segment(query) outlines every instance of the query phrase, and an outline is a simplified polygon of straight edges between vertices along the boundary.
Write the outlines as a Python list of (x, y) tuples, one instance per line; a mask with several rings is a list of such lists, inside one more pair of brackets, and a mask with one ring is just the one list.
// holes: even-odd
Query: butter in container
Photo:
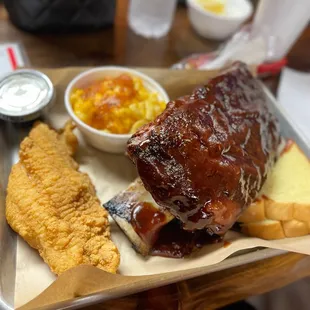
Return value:
[(54, 87), (50, 79), (44, 74), (39, 71), (30, 69), (21, 69), (8, 74), (0, 78), (0, 119), (15, 122), (25, 122), (33, 120), (39, 117), (47, 108), (54, 101), (55, 95)]

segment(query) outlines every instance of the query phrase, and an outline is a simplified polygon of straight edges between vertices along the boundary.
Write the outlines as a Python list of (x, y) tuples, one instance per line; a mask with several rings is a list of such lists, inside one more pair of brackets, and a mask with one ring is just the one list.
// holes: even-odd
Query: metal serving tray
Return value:
[[(30, 130), (32, 124), (11, 124), (0, 120), (0, 310), (14, 309), (14, 303), (15, 279), (17, 273), (16, 264), (17, 239), (16, 235), (8, 226), (5, 219), (5, 196), (7, 180), (12, 164), (18, 160), (17, 154), (20, 141)], [(284, 251), (261, 248), (251, 250), (241, 251), (229, 257), (222, 262), (204, 269), (203, 274), (207, 274), (248, 263), (265, 259), (285, 253)], [(279, 119), (283, 135), (290, 138), (294, 139), (304, 152), (310, 157), (310, 144), (306, 137), (297, 132), (285, 111), (276, 103), (275, 99), (268, 89), (264, 86), (270, 105)], [(99, 303), (104, 301), (140, 291), (144, 288), (137, 288), (133, 291), (125, 292), (118, 289), (112, 290), (108, 295), (100, 293), (82, 297), (45, 307), (45, 309), (58, 309), (60, 308), (73, 309), (92, 304)], [(171, 276), (168, 280), (158, 281), (148, 287), (149, 288), (168, 284), (176, 281), (175, 277)], [(202, 275), (201, 271), (193, 270), (188, 270), (184, 275), (183, 279), (188, 279), (198, 275)]]

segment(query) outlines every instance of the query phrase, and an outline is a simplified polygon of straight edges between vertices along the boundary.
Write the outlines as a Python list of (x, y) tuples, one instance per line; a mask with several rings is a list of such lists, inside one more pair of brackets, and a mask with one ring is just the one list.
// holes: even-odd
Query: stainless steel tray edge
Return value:
[[(36, 310), (72, 309), (77, 309), (115, 299), (144, 291), (150, 289), (174, 283), (180, 280), (179, 271), (175, 272), (171, 272), (169, 278), (168, 276), (164, 278), (160, 275), (154, 276), (154, 278), (139, 282), (138, 284), (132, 287), (126, 287), (126, 293), (123, 288), (116, 288), (104, 293), (97, 293), (50, 305), (45, 307), (41, 307)], [(198, 268), (186, 270), (182, 275), (182, 281), (196, 277), (209, 274), (231, 268), (240, 266), (246, 264), (255, 262), (287, 253), (287, 251), (272, 249), (261, 248), (263, 249), (255, 249), (240, 251), (247, 254), (236, 253), (223, 261), (217, 264), (205, 267), (206, 268)]]
[(11, 230), (7, 224), (5, 218), (5, 200), (7, 180), (12, 164), (12, 160), (10, 152), (10, 138), (9, 131), (11, 131), (11, 124), (7, 124), (1, 121), (0, 124), (0, 309), (3, 310), (13, 309), (14, 297), (15, 275), (16, 249), (16, 235)]

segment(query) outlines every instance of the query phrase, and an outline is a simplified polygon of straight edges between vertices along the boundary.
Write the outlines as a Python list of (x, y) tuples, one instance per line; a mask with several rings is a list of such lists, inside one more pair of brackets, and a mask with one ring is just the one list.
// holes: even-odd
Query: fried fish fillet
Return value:
[(119, 265), (120, 256), (117, 248), (111, 240), (107, 211), (101, 207), (94, 188), (88, 175), (78, 171), (78, 165), (71, 156), (72, 156), (77, 146), (77, 139), (72, 132), (73, 126), (69, 123), (60, 134), (41, 122), (31, 130), (30, 135), (22, 141), (19, 154), (20, 158), (19, 162), (13, 166), (9, 179), (6, 203), (6, 217), (9, 224), (30, 246), (38, 250), (44, 260), (55, 274), (60, 274), (72, 267), (82, 264), (90, 264), (106, 271), (115, 273)]

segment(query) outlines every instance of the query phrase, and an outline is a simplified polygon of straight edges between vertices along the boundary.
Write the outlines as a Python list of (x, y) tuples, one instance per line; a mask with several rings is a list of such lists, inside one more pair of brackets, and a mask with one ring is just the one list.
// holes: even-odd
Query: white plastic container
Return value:
[(101, 131), (91, 127), (78, 118), (73, 111), (70, 101), (70, 95), (73, 89), (85, 86), (92, 82), (103, 78), (107, 76), (114, 77), (124, 73), (141, 78), (146, 88), (153, 92), (157, 92), (159, 99), (168, 102), (169, 98), (165, 90), (155, 80), (144, 74), (136, 70), (123, 67), (110, 66), (100, 67), (88, 70), (76, 76), (69, 84), (66, 88), (64, 102), (65, 100), (65, 106), (70, 116), (74, 121), (88, 143), (94, 147), (103, 151), (114, 153), (124, 153), (126, 149), (127, 140), (131, 137), (131, 134), (112, 134)]
[(176, 6), (178, 0), (131, 0), (130, 2), (129, 13), (128, 18), (130, 27), (135, 33), (148, 38), (159, 38), (166, 35), (169, 31), (172, 24)]
[(228, 0), (226, 6), (224, 15), (218, 15), (208, 11), (204, 9), (194, 0), (187, 0), (189, 18), (192, 25), (195, 30), (202, 36), (209, 39), (222, 40), (227, 38), (237, 31), (241, 24), (247, 20), (251, 15), (253, 11), (253, 7), (250, 1), (246, 0)]

